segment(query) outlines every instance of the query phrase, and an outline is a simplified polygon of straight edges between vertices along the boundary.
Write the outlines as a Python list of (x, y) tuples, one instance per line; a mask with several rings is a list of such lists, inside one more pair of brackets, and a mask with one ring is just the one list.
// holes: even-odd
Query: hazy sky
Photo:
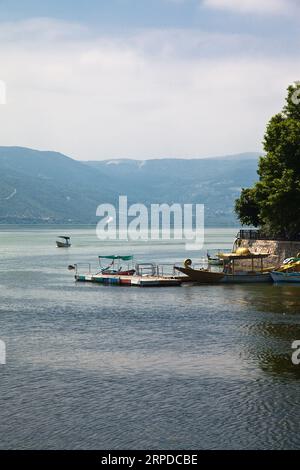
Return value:
[(299, 46), (300, 0), (50, 0), (1, 0), (0, 5), (0, 79), (7, 83), (7, 105), (0, 105), (1, 145), (16, 145), (42, 149), (57, 150), (79, 159), (174, 157), (199, 157), (260, 150), (266, 121), (282, 107), (287, 86), (300, 78)]

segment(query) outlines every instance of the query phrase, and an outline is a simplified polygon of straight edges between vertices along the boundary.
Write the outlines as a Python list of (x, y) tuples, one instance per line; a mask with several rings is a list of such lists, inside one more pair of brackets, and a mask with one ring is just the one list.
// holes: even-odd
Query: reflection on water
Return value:
[(278, 376), (286, 378), (284, 379), (299, 380), (300, 378), (300, 367), (293, 364), (291, 360), (291, 354), (275, 354), (271, 351), (262, 353), (258, 357), (260, 366), (264, 372)]
[(291, 359), (293, 351), (292, 346), (292, 342), (300, 338), (300, 286), (296, 285), (255, 285), (236, 290), (236, 303), (240, 305), (243, 310), (249, 310), (250, 313), (247, 319), (241, 326), (241, 336), (243, 339), (244, 348), (241, 354), (242, 357), (253, 362), (267, 374), (277, 375), (281, 378), (292, 379), (296, 379), (300, 378), (300, 367), (293, 364)]
[[(0, 448), (103, 448), (189, 449), (274, 448), (299, 448), (298, 425), (300, 415), (299, 388), (300, 367), (291, 364), (292, 342), (300, 338), (300, 286), (246, 285), (195, 286), (187, 285), (178, 288), (146, 289), (77, 284), (65, 267), (76, 262), (88, 262), (99, 254), (135, 254), (139, 261), (182, 261), (185, 257), (200, 258), (205, 256), (207, 246), (198, 254), (186, 252), (183, 244), (159, 244), (107, 245), (98, 241), (93, 230), (75, 229), (71, 231), (73, 246), (67, 251), (55, 249), (55, 238), (60, 231), (32, 230), (0, 233), (0, 336), (7, 344), (7, 365), (0, 368)], [(210, 230), (207, 236), (207, 245), (211, 249), (231, 248), (236, 230)]]

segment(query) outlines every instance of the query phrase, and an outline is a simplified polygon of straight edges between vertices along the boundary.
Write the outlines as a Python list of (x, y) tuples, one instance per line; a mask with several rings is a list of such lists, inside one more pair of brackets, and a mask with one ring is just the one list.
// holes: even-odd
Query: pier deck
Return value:
[(182, 279), (175, 277), (151, 276), (144, 276), (134, 275), (130, 276), (126, 275), (117, 276), (119, 275), (114, 275), (96, 274), (89, 273), (85, 274), (76, 274), (75, 277), (76, 281), (81, 282), (89, 282), (113, 285), (135, 286), (140, 287), (157, 287), (174, 286), (178, 286), (182, 284)]

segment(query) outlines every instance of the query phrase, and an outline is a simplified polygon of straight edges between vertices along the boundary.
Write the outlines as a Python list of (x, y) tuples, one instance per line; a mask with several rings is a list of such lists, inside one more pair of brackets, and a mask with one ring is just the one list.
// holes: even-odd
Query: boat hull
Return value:
[(186, 275), (191, 281), (199, 283), (208, 284), (216, 283), (220, 283), (221, 281), (224, 277), (224, 273), (212, 272), (211, 272), (207, 270), (195, 270), (191, 268), (187, 267), (188, 268), (182, 267), (176, 267), (177, 270), (182, 273)]
[(275, 283), (300, 283), (300, 272), (289, 273), (279, 272), (272, 272), (271, 275), (272, 278)]
[(196, 270), (189, 268), (176, 267), (176, 269), (187, 276), (191, 281), (203, 284), (233, 283), (235, 284), (254, 283), (265, 283), (272, 282), (272, 279), (270, 273), (256, 273), (234, 274), (235, 275), (215, 272), (211, 272), (207, 270)]
[(66, 243), (57, 241), (56, 244), (58, 248), (67, 248), (71, 247), (71, 244), (70, 243)]
[(236, 284), (253, 283), (272, 283), (272, 278), (270, 273), (254, 273), (252, 274), (246, 274), (238, 275), (240, 274), (232, 275), (225, 275), (223, 281), (222, 279), (222, 283), (232, 283)]

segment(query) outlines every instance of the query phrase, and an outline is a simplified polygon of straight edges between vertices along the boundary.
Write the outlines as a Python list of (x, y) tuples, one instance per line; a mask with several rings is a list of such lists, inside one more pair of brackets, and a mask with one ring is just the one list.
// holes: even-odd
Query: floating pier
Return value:
[(161, 287), (180, 286), (182, 282), (182, 279), (175, 277), (152, 276), (130, 275), (122, 275), (94, 274), (88, 273), (86, 274), (76, 274), (75, 277), (76, 281), (81, 282), (90, 282), (103, 284), (110, 285), (133, 286), (142, 287)]
[[(175, 265), (170, 263), (164, 263), (158, 264), (146, 262), (147, 263), (138, 263), (133, 267), (133, 256), (121, 256), (111, 255), (109, 256), (99, 256), (99, 263), (100, 271), (93, 271), (90, 263), (87, 264), (88, 270), (79, 272), (82, 268), (81, 264), (76, 264), (72, 267), (75, 269), (75, 280), (79, 282), (87, 282), (98, 283), (106, 285), (134, 286), (141, 287), (163, 287), (180, 286), (183, 281), (189, 278), (185, 276), (179, 276), (175, 269)], [(109, 266), (103, 267), (100, 260), (105, 260), (110, 262)], [(120, 262), (128, 262), (129, 260), (132, 264), (125, 267), (120, 266)]]

